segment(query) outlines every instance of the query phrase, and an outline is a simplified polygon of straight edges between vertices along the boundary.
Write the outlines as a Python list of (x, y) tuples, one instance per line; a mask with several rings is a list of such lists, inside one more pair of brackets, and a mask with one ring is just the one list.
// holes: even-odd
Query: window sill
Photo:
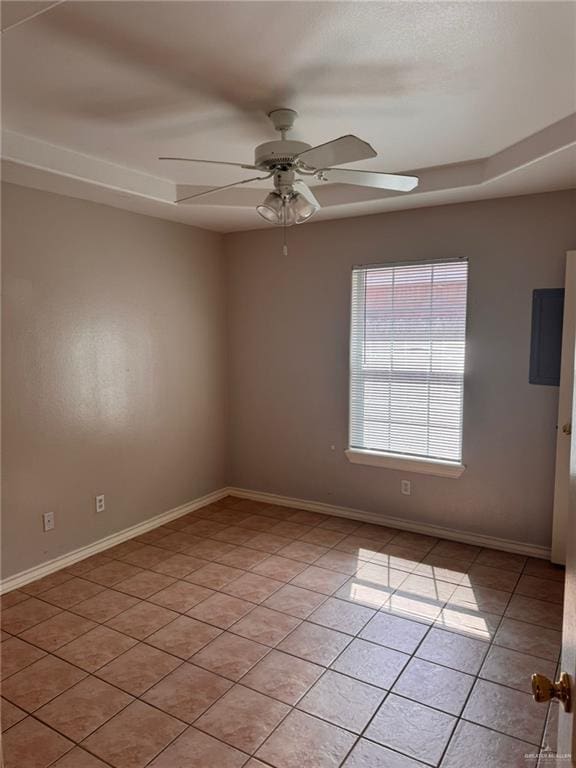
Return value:
[(424, 459), (413, 457), (403, 457), (398, 455), (353, 448), (345, 451), (346, 456), (351, 463), (384, 468), (451, 478), (459, 478), (466, 468), (463, 464), (456, 462)]

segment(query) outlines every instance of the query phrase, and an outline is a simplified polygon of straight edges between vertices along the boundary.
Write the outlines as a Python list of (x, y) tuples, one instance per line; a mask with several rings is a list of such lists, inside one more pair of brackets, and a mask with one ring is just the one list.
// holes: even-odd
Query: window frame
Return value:
[[(353, 368), (352, 364), (353, 342), (352, 338), (353, 324), (354, 289), (354, 270), (386, 268), (397, 266), (421, 265), (468, 261), (467, 257), (441, 257), (433, 259), (417, 259), (358, 265), (353, 265), (351, 272), (349, 318), (349, 370), (348, 393), (348, 439), (345, 454), (350, 463), (362, 465), (450, 478), (459, 478), (467, 467), (462, 461), (450, 460), (407, 454), (374, 450), (351, 446), (352, 396), (352, 384)], [(465, 350), (462, 399), (462, 431), (461, 438), (462, 450), (464, 445), (464, 411), (466, 368), (466, 351), (468, 344), (468, 310), (469, 272), (468, 270), (466, 289), (465, 336)]]

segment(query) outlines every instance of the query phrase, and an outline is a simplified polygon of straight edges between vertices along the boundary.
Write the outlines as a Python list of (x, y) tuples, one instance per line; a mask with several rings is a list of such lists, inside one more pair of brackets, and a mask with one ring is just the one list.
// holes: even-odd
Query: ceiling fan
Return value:
[(372, 158), (378, 155), (370, 144), (353, 135), (346, 135), (326, 143), (313, 147), (306, 143), (286, 139), (286, 133), (293, 127), (297, 114), (294, 110), (282, 108), (271, 111), (268, 116), (281, 137), (278, 141), (267, 142), (256, 147), (254, 164), (245, 164), (214, 160), (177, 157), (159, 157), (160, 160), (193, 162), (232, 166), (259, 171), (265, 174), (211, 189), (179, 199), (176, 203), (205, 197), (227, 189), (256, 181), (273, 178), (274, 188), (255, 209), (269, 223), (284, 226), (306, 222), (321, 206), (307, 184), (296, 176), (310, 176), (320, 181), (335, 182), (405, 192), (413, 190), (418, 184), (418, 178), (414, 176), (390, 174), (353, 169), (333, 168), (339, 165)]

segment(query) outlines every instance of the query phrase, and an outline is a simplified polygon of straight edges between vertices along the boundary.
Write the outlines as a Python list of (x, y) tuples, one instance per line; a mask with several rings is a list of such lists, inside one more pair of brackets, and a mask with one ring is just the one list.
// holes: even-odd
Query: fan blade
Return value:
[(164, 161), (180, 161), (213, 164), (230, 166), (237, 167), (254, 170), (258, 170), (257, 166), (224, 161), (219, 161), (200, 159), (177, 157), (160, 157), (157, 159)]
[(352, 135), (347, 135), (304, 151), (295, 157), (310, 169), (319, 169), (376, 157), (377, 153), (368, 143)]
[(320, 171), (320, 178), (325, 181), (335, 182), (360, 186), (376, 187), (377, 188), (405, 192), (409, 192), (418, 186), (419, 181), (418, 177), (405, 175), (400, 175), (349, 169), (338, 169), (328, 168)]
[(188, 200), (212, 194), (234, 187), (256, 181), (269, 179), (274, 174), (267, 174), (269, 175), (246, 179), (226, 185), (214, 188), (198, 193), (181, 198), (173, 202), (178, 204)]
[(321, 207), (319, 203), (313, 193), (311, 189), (304, 182), (300, 180), (296, 180), (292, 185), (295, 191), (299, 192), (311, 205), (318, 209)]

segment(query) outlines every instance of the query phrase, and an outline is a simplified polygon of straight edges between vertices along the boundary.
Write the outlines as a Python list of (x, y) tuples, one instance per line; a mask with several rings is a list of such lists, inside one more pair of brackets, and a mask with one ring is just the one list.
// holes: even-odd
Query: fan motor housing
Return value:
[(295, 162), (295, 156), (310, 148), (311, 145), (303, 142), (288, 140), (267, 142), (256, 147), (255, 154), (255, 165), (259, 167), (271, 170), (284, 167), (289, 168), (293, 166)]

